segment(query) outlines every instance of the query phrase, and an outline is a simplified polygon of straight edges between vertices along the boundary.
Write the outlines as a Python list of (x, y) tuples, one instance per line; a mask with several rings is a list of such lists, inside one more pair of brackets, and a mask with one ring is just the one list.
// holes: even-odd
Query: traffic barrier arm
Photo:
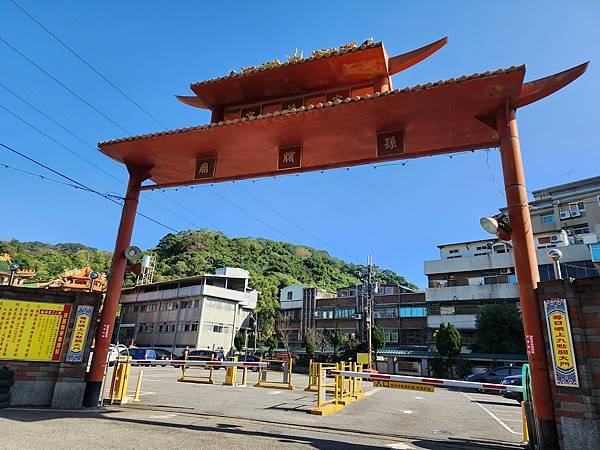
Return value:
[(472, 382), (457, 380), (430, 378), (426, 378), (400, 375), (372, 374), (368, 372), (345, 371), (337, 370), (331, 370), (331, 375), (340, 375), (348, 377), (357, 377), (372, 381), (392, 381), (407, 382), (437, 386), (470, 388), (475, 389), (481, 389), (516, 392), (522, 392), (522, 386)]

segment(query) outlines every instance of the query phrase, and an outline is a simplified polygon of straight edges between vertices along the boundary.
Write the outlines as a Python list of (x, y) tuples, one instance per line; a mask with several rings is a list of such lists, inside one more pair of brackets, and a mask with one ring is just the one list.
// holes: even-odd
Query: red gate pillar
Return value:
[(127, 264), (125, 256), (125, 251), (130, 244), (138, 205), (141, 183), (149, 177), (149, 166), (127, 166), (130, 175), (112, 259), (109, 278), (100, 321), (95, 339), (95, 347), (90, 370), (87, 380), (84, 402), (84, 406), (97, 406), (111, 339)]
[(550, 387), (550, 382), (543, 338), (542, 322), (534, 289), (539, 281), (539, 273), (530, 215), (516, 119), (516, 110), (511, 108), (502, 108), (497, 113), (496, 118), (500, 141), (500, 147), (507, 205), (512, 230), (511, 234), (524, 330), (528, 342), (533, 342), (533, 349), (528, 343), (528, 357), (531, 373), (533, 404), (541, 441), (541, 449), (559, 448)]

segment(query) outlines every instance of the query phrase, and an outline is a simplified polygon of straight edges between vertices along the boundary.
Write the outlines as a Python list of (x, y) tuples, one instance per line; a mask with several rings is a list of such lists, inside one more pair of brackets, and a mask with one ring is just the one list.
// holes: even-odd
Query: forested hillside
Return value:
[[(251, 273), (251, 286), (261, 292), (258, 309), (263, 324), (269, 329), (274, 325), (278, 302), (278, 292), (281, 287), (295, 283), (318, 286), (333, 291), (337, 288), (358, 283), (365, 276), (365, 266), (348, 263), (331, 256), (325, 251), (283, 242), (251, 238), (229, 238), (220, 232), (200, 230), (169, 234), (162, 238), (156, 247), (145, 251), (155, 253), (157, 257), (156, 281), (195, 275), (210, 272), (219, 267), (242, 267)], [(7, 253), (24, 267), (36, 269), (38, 280), (43, 281), (51, 279), (67, 269), (86, 266), (102, 272), (108, 271), (111, 256), (109, 252), (71, 243), (51, 245), (39, 242), (12, 241), (0, 241), (0, 253)], [(374, 280), (383, 283), (396, 283), (412, 286), (404, 278), (391, 271), (377, 269)]]

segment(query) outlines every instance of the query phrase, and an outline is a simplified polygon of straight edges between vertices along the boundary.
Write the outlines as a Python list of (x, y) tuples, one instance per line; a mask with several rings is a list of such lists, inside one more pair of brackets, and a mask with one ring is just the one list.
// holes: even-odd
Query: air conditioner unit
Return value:
[(565, 220), (571, 218), (571, 212), (569, 211), (560, 211), (560, 218), (561, 220)]
[(562, 238), (560, 236), (554, 235), (551, 238), (551, 242), (553, 243), (557, 243), (562, 242)]
[(570, 214), (572, 218), (577, 217), (581, 217), (582, 215), (582, 213), (578, 210), (572, 210), (571, 209)]
[(362, 314), (354, 314), (354, 319), (358, 320), (362, 320)]
[(513, 272), (513, 268), (501, 268), (500, 271), (501, 274), (512, 274)]

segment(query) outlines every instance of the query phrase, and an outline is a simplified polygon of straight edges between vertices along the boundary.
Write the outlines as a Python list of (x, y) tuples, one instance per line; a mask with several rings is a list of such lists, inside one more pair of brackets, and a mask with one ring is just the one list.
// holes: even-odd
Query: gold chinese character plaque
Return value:
[(278, 170), (284, 170), (289, 169), (300, 168), (302, 161), (302, 146), (293, 146), (291, 147), (280, 148), (279, 151)]
[(194, 179), (212, 179), (215, 175), (216, 157), (207, 157), (205, 158), (201, 158), (197, 159)]
[(404, 130), (395, 131), (380, 133), (377, 136), (377, 156), (386, 156), (395, 155), (399, 154), (404, 153)]

